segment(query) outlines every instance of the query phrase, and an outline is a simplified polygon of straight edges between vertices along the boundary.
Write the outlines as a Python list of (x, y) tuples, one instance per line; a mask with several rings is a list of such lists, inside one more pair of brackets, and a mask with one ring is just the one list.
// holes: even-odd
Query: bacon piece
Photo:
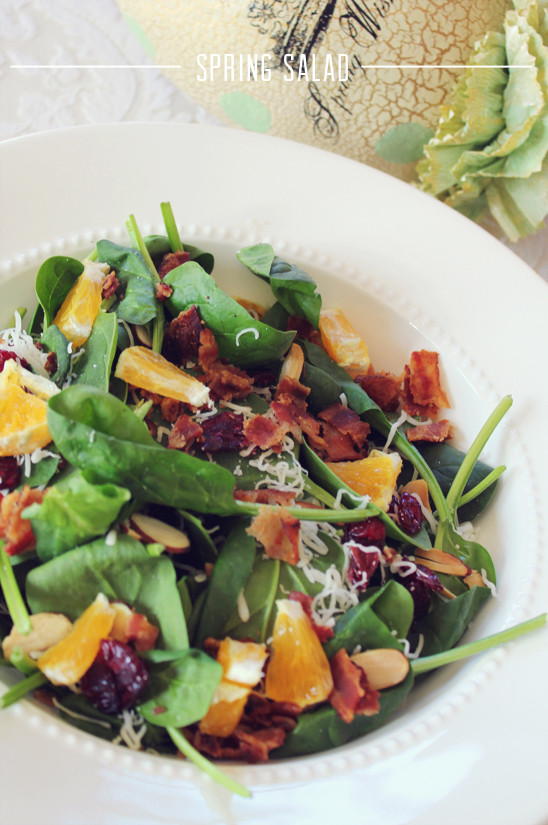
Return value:
[(173, 423), (178, 417), (180, 408), (180, 402), (175, 399), (167, 397), (162, 397), (160, 404), (162, 418), (169, 423)]
[(151, 400), (154, 406), (160, 406), (163, 399), (163, 397), (156, 393), (151, 392), (144, 389), (138, 389), (139, 393), (144, 400)]
[(202, 331), (202, 324), (195, 305), (182, 312), (170, 322), (165, 332), (162, 348), (162, 355), (178, 366), (182, 365), (189, 361), (195, 361), (198, 357), (198, 351), (200, 343), (200, 335)]
[(308, 320), (302, 317), (294, 315), (289, 315), (287, 322), (287, 331), (295, 330), (297, 334), (296, 337), (309, 341), (319, 346), (322, 346), (320, 333)]
[(306, 412), (306, 400), (311, 390), (297, 380), (290, 377), (284, 377), (278, 384), (275, 395), (275, 400), (280, 403), (290, 406), (291, 405), (301, 412)]
[(214, 363), (218, 358), (219, 353), (217, 344), (214, 336), (211, 330), (207, 328), (201, 330), (199, 338), (198, 362), (203, 371), (207, 371)]
[(295, 704), (288, 702), (279, 702), (268, 699), (263, 695), (257, 692), (253, 691), (250, 695), (247, 702), (241, 722), (256, 729), (264, 727), (279, 727), (288, 732), (294, 729), (298, 717), (302, 711), (301, 707)]
[(402, 376), (397, 376), (388, 372), (381, 371), (369, 374), (358, 374), (354, 379), (369, 396), (383, 411), (388, 412), (394, 411), (398, 408), (400, 396), (402, 380)]
[(299, 520), (293, 517), (285, 508), (271, 509), (267, 507), (261, 507), (259, 514), (253, 518), (250, 527), (245, 531), (256, 538), (264, 547), (267, 556), (273, 559), (279, 559), (295, 566), (299, 559), (299, 544), (300, 524)]
[(365, 672), (359, 667), (353, 663), (345, 650), (341, 648), (330, 661), (334, 685), (333, 690), (329, 697), (329, 701), (346, 724), (352, 722), (356, 714), (368, 716), (374, 715), (380, 711), (380, 695), (378, 691), (370, 687)]
[(169, 434), (167, 447), (170, 449), (177, 449), (187, 451), (191, 448), (195, 441), (202, 433), (202, 428), (195, 421), (185, 414), (180, 414), (177, 418)]
[(413, 442), (418, 441), (437, 442), (441, 442), (452, 438), (452, 431), (450, 422), (446, 418), (439, 421), (426, 424), (420, 424), (416, 426), (408, 428), (406, 434), (408, 441)]
[(185, 729), (184, 733), (189, 742), (199, 751), (217, 759), (229, 759), (254, 763), (264, 762), (268, 760), (270, 751), (281, 746), (286, 738), (286, 731), (280, 727), (271, 727), (255, 730), (243, 724), (239, 724), (231, 736), (223, 738), (202, 733), (198, 730)]
[(439, 365), (438, 353), (422, 350), (411, 352), (409, 367), (409, 387), (414, 403), (424, 406), (448, 407), (449, 403), (447, 397), (440, 384)]
[(244, 422), (244, 432), (250, 444), (254, 444), (262, 450), (272, 449), (276, 452), (281, 451), (281, 442), (288, 429), (286, 425), (280, 424), (270, 417), (262, 415), (256, 415), (252, 418)]
[(42, 503), (46, 492), (35, 489), (31, 489), (27, 484), (20, 490), (16, 490), (3, 497), (0, 502), (0, 536), (6, 540), (4, 547), (6, 553), (10, 556), (16, 555), (35, 548), (36, 544), (30, 521), (21, 517), (22, 510), (34, 503)]
[(295, 493), (291, 491), (285, 491), (266, 488), (261, 488), (254, 490), (240, 490), (236, 489), (234, 493), (234, 498), (241, 501), (273, 505), (289, 506), (295, 504)]
[(110, 271), (106, 276), (103, 281), (101, 295), (102, 299), (106, 300), (112, 297), (116, 292), (120, 285), (120, 281), (116, 276), (114, 271)]
[(253, 385), (253, 379), (243, 370), (235, 366), (216, 361), (205, 373), (201, 380), (209, 387), (211, 396), (215, 400), (222, 400), (229, 401), (233, 399), (239, 400), (245, 398), (251, 393)]
[(311, 624), (314, 631), (322, 643), (325, 642), (334, 636), (334, 632), (332, 628), (325, 625), (319, 625), (314, 621), (311, 604), (313, 600), (312, 596), (301, 592), (291, 591), (288, 598), (291, 600), (298, 601), (301, 605)]
[(318, 442), (316, 446), (311, 440), (311, 445), (319, 454), (322, 459), (334, 462), (341, 461), (351, 461), (356, 459), (363, 458), (367, 455), (367, 448), (357, 449), (351, 436), (343, 433), (326, 422), (323, 424), (321, 429), (323, 441), (323, 446)]
[(247, 439), (243, 431), (243, 415), (230, 411), (224, 411), (213, 417), (205, 420), (202, 424), (202, 433), (199, 439), (201, 449), (206, 452), (231, 451), (243, 449), (248, 446)]
[(161, 282), (157, 282), (155, 286), (155, 292), (156, 298), (160, 301), (164, 301), (172, 295), (173, 291), (172, 287), (165, 283)]
[(366, 443), (367, 437), (370, 432), (370, 427), (368, 423), (361, 420), (358, 414), (349, 408), (337, 402), (336, 402), (318, 414), (318, 418), (328, 423), (342, 434), (350, 436), (355, 446), (360, 450)]
[(190, 254), (186, 251), (179, 250), (179, 251), (168, 253), (164, 255), (157, 272), (162, 280), (169, 272), (190, 260)]
[(413, 417), (437, 418), (438, 408), (434, 405), (421, 405), (416, 403), (413, 398), (410, 388), (410, 370), (407, 364), (404, 369), (404, 374), (403, 385), (401, 395), (401, 401), (403, 410)]

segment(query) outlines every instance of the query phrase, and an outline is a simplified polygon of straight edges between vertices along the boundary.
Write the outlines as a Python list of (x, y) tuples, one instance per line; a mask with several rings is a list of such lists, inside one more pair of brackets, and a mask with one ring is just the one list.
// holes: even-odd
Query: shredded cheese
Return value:
[(244, 623), (248, 621), (250, 617), (250, 613), (248, 605), (245, 597), (243, 587), (239, 594), (237, 598), (237, 609), (240, 620)]
[(32, 338), (22, 327), (22, 320), (19, 312), (15, 311), (14, 315), (15, 323), (14, 327), (8, 328), (0, 332), (1, 347), (24, 360), (30, 365), (33, 371), (49, 379), (49, 375), (45, 368), (48, 353), (42, 351), (37, 348)]
[(250, 327), (239, 331), (235, 337), (235, 343), (238, 348), (239, 344), (239, 340), (241, 336), (248, 333), (252, 333), (257, 341), (260, 336), (259, 332), (255, 327)]

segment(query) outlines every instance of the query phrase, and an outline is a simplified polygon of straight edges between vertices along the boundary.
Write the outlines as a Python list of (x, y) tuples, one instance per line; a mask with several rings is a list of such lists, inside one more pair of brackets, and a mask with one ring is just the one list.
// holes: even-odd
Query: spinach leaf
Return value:
[(149, 621), (160, 628), (160, 642), (162, 646), (173, 649), (184, 648), (188, 645), (186, 628), (172, 560), (164, 556), (151, 557), (141, 543), (126, 535), (118, 535), (116, 544), (108, 546), (103, 538), (69, 551), (31, 570), (26, 578), (26, 591), (27, 599), (33, 613), (51, 611), (64, 613), (72, 620), (77, 619), (101, 591), (110, 601), (121, 600), (148, 617)]
[(47, 451), (53, 453), (44, 457), (35, 464), (31, 463), (30, 475), (23, 478), (19, 490), (23, 485), (27, 485), (32, 488), (47, 485), (53, 477), (57, 471), (60, 460), (60, 456), (53, 451), (53, 445), (50, 444)]
[(47, 259), (40, 267), (37, 273), (35, 287), (38, 300), (44, 312), (44, 327), (49, 327), (52, 323), (57, 311), (61, 306), (73, 285), (84, 270), (84, 265), (79, 261), (73, 258), (65, 256), (54, 256)]
[[(158, 235), (151, 235), (143, 238), (149, 252), (155, 263), (159, 261), (165, 255), (173, 251), (167, 236)], [(190, 261), (194, 261), (198, 264), (210, 275), (214, 267), (214, 256), (210, 253), (185, 242), (183, 243), (184, 249), (190, 256)]]
[(198, 564), (203, 565), (204, 562), (216, 563), (218, 552), (215, 544), (199, 518), (193, 514), (186, 511), (181, 511), (185, 525), (185, 531), (188, 533), (190, 541), (190, 552), (186, 557), (191, 564), (193, 559)]
[(42, 503), (34, 503), (24, 511), (24, 517), (31, 521), (33, 532), (36, 538), (36, 550), (41, 561), (46, 561), (88, 541), (93, 538), (106, 532), (117, 516), (123, 504), (130, 499), (130, 492), (113, 484), (94, 485), (88, 482), (81, 472), (75, 471), (49, 489)]
[(66, 378), (70, 368), (70, 356), (68, 350), (69, 342), (66, 337), (56, 325), (51, 324), (41, 337), (41, 343), (46, 351), (55, 353), (57, 365), (57, 369), (51, 378), (58, 386), (62, 386)]
[(370, 717), (356, 715), (352, 723), (344, 723), (334, 708), (329, 705), (324, 705), (315, 710), (301, 714), (294, 730), (288, 734), (284, 743), (280, 748), (272, 752), (272, 757), (280, 759), (309, 754), (338, 747), (375, 730), (384, 724), (406, 698), (414, 683), (411, 671), (402, 683), (392, 688), (380, 692), (380, 712)]
[(116, 349), (118, 326), (116, 315), (113, 311), (107, 313), (100, 311), (94, 323), (92, 330), (83, 350), (83, 354), (75, 361), (73, 371), (73, 384), (84, 384), (97, 387), (108, 392), (111, 371)]
[(130, 323), (140, 325), (146, 324), (158, 315), (158, 303), (155, 293), (155, 281), (142, 256), (138, 251), (130, 247), (124, 247), (107, 240), (102, 240), (97, 243), (98, 260), (106, 263), (116, 271), (117, 276), (125, 290), (124, 298), (120, 302), (117, 309), (118, 317)]
[(248, 639), (258, 642), (265, 642), (271, 634), (275, 616), (275, 600), (277, 596), (281, 562), (277, 560), (267, 559), (257, 556), (250, 575), (244, 588), (244, 597), (251, 617), (246, 621), (242, 621), (239, 611), (234, 607), (224, 629), (223, 635), (228, 635), (236, 639)]
[(296, 265), (289, 263), (274, 255), (272, 247), (268, 244), (259, 244), (242, 249), (237, 255), (238, 259), (255, 274), (269, 283), (273, 293), (277, 300), (289, 314), (304, 317), (317, 329), (319, 325), (319, 316), (321, 308), (321, 297), (316, 291), (316, 283), (310, 276)]
[(63, 455), (74, 465), (86, 471), (86, 476), (94, 483), (113, 483), (130, 490), (137, 499), (193, 511), (226, 515), (237, 513), (239, 508), (233, 498), (234, 478), (228, 471), (211, 463), (175, 450), (166, 450), (151, 437), (145, 425), (118, 399), (96, 388), (73, 386), (50, 398), (48, 405), (48, 425), (53, 439)]
[(182, 728), (200, 720), (206, 713), (222, 676), (222, 666), (202, 651), (188, 648), (179, 659), (169, 665), (151, 670), (151, 678), (145, 694), (145, 701), (139, 705), (138, 710), (149, 723), (157, 726)]
[(247, 520), (239, 520), (229, 534), (217, 559), (208, 586), (195, 639), (195, 644), (200, 647), (208, 636), (221, 637), (240, 593), (244, 588), (252, 569), (256, 553), (255, 539), (246, 532)]
[(277, 301), (266, 311), (262, 318), (263, 323), (282, 331), (286, 331), (289, 317), (289, 315), (282, 305)]
[(326, 642), (324, 649), (329, 659), (342, 647), (350, 654), (357, 645), (368, 648), (402, 648), (392, 630), (399, 631), (407, 627), (407, 631), (400, 638), (406, 637), (412, 619), (413, 605), (412, 598), (402, 586), (393, 581), (389, 581), (366, 600), (351, 608), (339, 618), (334, 627), (335, 636)]
[[(205, 271), (196, 262), (188, 262), (167, 273), (163, 282), (172, 287), (173, 293), (166, 303), (174, 316), (195, 304), (204, 323), (213, 333), (219, 348), (219, 356), (238, 366), (249, 367), (275, 361), (282, 357), (290, 346), (295, 336), (295, 332), (282, 332), (256, 320), (236, 301), (227, 295)], [(244, 330), (252, 330), (243, 334)]]
[(424, 643), (421, 656), (429, 656), (452, 648), (461, 638), (472, 621), (483, 605), (492, 595), (487, 587), (474, 587), (456, 598), (444, 601), (438, 598), (432, 606), (425, 618), (415, 625), (416, 632), (423, 635)]

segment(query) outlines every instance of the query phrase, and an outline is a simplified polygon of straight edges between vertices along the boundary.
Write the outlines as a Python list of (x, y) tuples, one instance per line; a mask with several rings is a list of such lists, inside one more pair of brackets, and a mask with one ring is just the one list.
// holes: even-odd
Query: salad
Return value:
[(0, 700), (4, 708), (28, 694), (56, 709), (63, 719), (91, 733), (134, 749), (187, 756), (237, 793), (248, 793), (210, 760), (263, 761), (304, 755), (340, 746), (379, 727), (397, 711), (423, 673), (542, 625), (544, 616), (490, 638), (456, 647), (470, 623), (496, 591), (496, 574), (490, 554), (474, 537), (473, 520), (488, 506), (504, 467), (489, 468), (478, 456), (512, 402), (508, 396), (500, 401), (465, 455), (451, 445), (452, 427), (437, 352), (413, 351), (397, 376), (371, 363), (367, 345), (339, 308), (324, 307), (315, 281), (298, 266), (280, 259), (266, 242), (239, 250), (238, 261), (272, 290), (270, 307), (228, 295), (215, 281), (213, 255), (182, 241), (169, 203), (163, 203), (165, 234), (143, 237), (133, 215), (128, 221), (128, 246), (101, 239), (85, 260), (54, 255), (36, 273), (37, 306), (24, 329), (25, 308), (15, 310), (12, 326), (0, 333), (0, 556), (2, 664), (22, 675)]

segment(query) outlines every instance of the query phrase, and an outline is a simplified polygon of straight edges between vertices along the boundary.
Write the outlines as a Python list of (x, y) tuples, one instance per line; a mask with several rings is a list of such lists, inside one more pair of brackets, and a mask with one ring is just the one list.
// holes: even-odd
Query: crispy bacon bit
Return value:
[(172, 287), (165, 283), (161, 282), (157, 282), (155, 286), (155, 290), (156, 298), (160, 301), (164, 301), (172, 295), (173, 291)]
[(47, 354), (46, 360), (44, 366), (45, 370), (47, 371), (49, 375), (53, 375), (57, 370), (58, 366), (56, 353), (52, 351)]
[(205, 373), (202, 379), (209, 388), (211, 396), (214, 400), (222, 400), (229, 401), (233, 399), (241, 400), (245, 398), (251, 393), (253, 385), (253, 379), (243, 370), (235, 366), (216, 361)]
[(438, 353), (422, 350), (411, 352), (409, 367), (409, 389), (414, 403), (424, 406), (432, 405), (437, 408), (441, 407), (446, 408), (449, 404), (446, 394), (441, 387), (438, 361), (439, 363)]
[(330, 661), (334, 685), (333, 690), (329, 697), (329, 701), (344, 722), (348, 723), (352, 722), (356, 714), (367, 716), (374, 715), (380, 711), (379, 692), (370, 687), (365, 672), (359, 667), (353, 663), (345, 650), (341, 648)]
[(202, 329), (202, 324), (195, 305), (182, 312), (170, 322), (165, 332), (162, 349), (162, 354), (170, 361), (178, 366), (197, 359), (200, 342), (200, 336)]
[(442, 442), (452, 438), (452, 430), (450, 422), (446, 418), (439, 421), (426, 424), (420, 424), (414, 427), (409, 427), (406, 433), (408, 441), (412, 442), (417, 441)]
[(14, 491), (3, 497), (0, 502), (0, 536), (6, 540), (4, 548), (8, 555), (13, 556), (35, 548), (35, 540), (30, 521), (21, 517), (22, 510), (34, 503), (41, 503), (46, 492), (35, 489), (31, 489), (27, 484), (20, 490)]
[(387, 412), (394, 411), (398, 408), (402, 381), (402, 377), (388, 372), (381, 371), (369, 374), (359, 374), (354, 379), (369, 396), (383, 411)]
[(158, 270), (159, 277), (163, 279), (169, 272), (190, 260), (190, 254), (186, 251), (179, 251), (168, 253), (163, 257)]
[(401, 397), (402, 409), (411, 416), (415, 417), (436, 418), (438, 413), (438, 408), (434, 405), (421, 405), (416, 403), (413, 398), (410, 388), (410, 367), (406, 365), (404, 369), (404, 376)]
[(314, 631), (322, 643), (334, 637), (334, 632), (332, 628), (325, 625), (319, 625), (314, 621), (311, 604), (313, 600), (312, 596), (301, 592), (291, 591), (288, 598), (291, 600), (298, 601), (301, 605), (311, 624)]
[(211, 367), (218, 358), (219, 353), (217, 344), (211, 329), (205, 328), (201, 331), (199, 339), (198, 361), (201, 368), (206, 371)]
[(300, 524), (299, 520), (295, 518), (283, 507), (274, 510), (267, 507), (262, 507), (258, 515), (253, 518), (250, 527), (245, 531), (254, 537), (264, 546), (267, 556), (274, 559), (279, 559), (295, 566), (299, 559), (299, 546)]
[(262, 450), (272, 449), (276, 452), (281, 451), (281, 442), (288, 429), (286, 425), (277, 423), (273, 418), (261, 415), (256, 415), (252, 418), (244, 422), (244, 432), (250, 444), (254, 444)]
[(322, 459), (334, 462), (341, 461), (349, 461), (365, 457), (367, 454), (367, 448), (357, 449), (351, 436), (340, 431), (326, 422), (322, 426), (321, 430), (322, 434), (323, 444), (317, 443), (316, 446), (312, 440), (310, 442), (314, 450), (318, 452)]
[(202, 433), (202, 427), (186, 414), (180, 414), (177, 418), (169, 434), (167, 447), (170, 449), (177, 449), (187, 451), (191, 448), (196, 440)]
[(243, 723), (254, 728), (269, 727), (280, 727), (286, 731), (290, 731), (294, 729), (298, 717), (303, 710), (298, 705), (288, 702), (279, 702), (268, 699), (263, 695), (257, 692), (252, 692), (249, 697), (244, 712), (242, 719)]
[(327, 422), (335, 428), (342, 434), (349, 435), (357, 448), (361, 449), (365, 444), (370, 431), (369, 424), (361, 420), (357, 413), (337, 402), (321, 412), (317, 415), (321, 420)]
[(294, 315), (290, 315), (287, 321), (287, 330), (290, 331), (295, 330), (297, 334), (296, 337), (309, 341), (319, 346), (322, 346), (320, 333), (308, 320), (302, 317)]
[(180, 402), (175, 399), (167, 397), (163, 397), (160, 403), (162, 418), (169, 423), (173, 423), (177, 419), (180, 408)]
[(164, 397), (156, 393), (151, 392), (144, 389), (139, 389), (139, 393), (144, 400), (151, 400), (154, 406), (160, 406)]
[(279, 383), (276, 390), (275, 401), (288, 405), (294, 405), (295, 408), (303, 412), (306, 410), (306, 400), (311, 390), (297, 380), (290, 377), (284, 377)]
[(261, 488), (254, 490), (240, 490), (236, 489), (234, 493), (234, 498), (241, 501), (273, 505), (289, 506), (295, 503), (295, 493), (291, 491), (285, 491), (266, 488)]
[(202, 450), (209, 453), (221, 451), (227, 451), (241, 450), (249, 446), (243, 430), (243, 415), (225, 410), (215, 416), (205, 420), (202, 424), (202, 433), (198, 440)]
[(224, 738), (203, 734), (198, 730), (192, 731), (188, 729), (184, 729), (185, 736), (197, 750), (217, 759), (229, 759), (254, 763), (267, 762), (270, 751), (281, 746), (285, 740), (286, 732), (282, 727), (270, 727), (256, 730), (240, 723), (231, 736)]
[(116, 292), (120, 285), (120, 281), (116, 276), (114, 271), (110, 271), (106, 276), (103, 282), (101, 295), (104, 300), (111, 298)]

